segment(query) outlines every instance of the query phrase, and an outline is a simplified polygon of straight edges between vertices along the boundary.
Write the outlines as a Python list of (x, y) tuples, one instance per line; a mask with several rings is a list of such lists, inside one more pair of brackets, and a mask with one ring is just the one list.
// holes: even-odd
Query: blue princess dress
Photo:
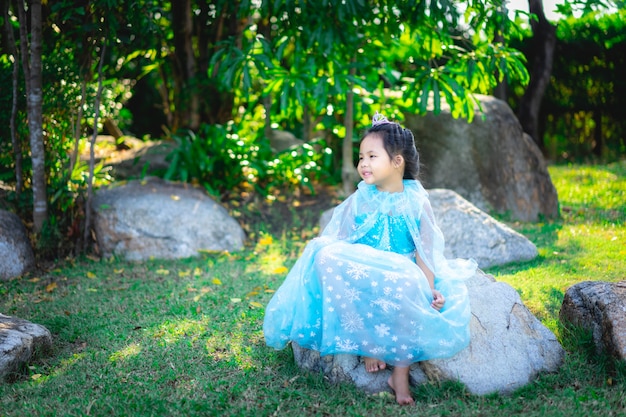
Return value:
[[(435, 221), (426, 190), (415, 180), (404, 180), (404, 191), (397, 193), (379, 192), (375, 186), (360, 182), (357, 190), (334, 210), (332, 218), (320, 237), (309, 242), (302, 254), (266, 307), (263, 329), (266, 343), (277, 349), (283, 349), (291, 340), (303, 347), (319, 351), (323, 355), (346, 353), (379, 359), (391, 365), (404, 366), (420, 361), (453, 356), (469, 344), (470, 305), (464, 280), (475, 274), (477, 266), (473, 260), (447, 259), (443, 256), (445, 240)], [(439, 312), (431, 307), (432, 294), (426, 277), (416, 262), (416, 251), (435, 276), (435, 287), (446, 297), (444, 306)]]

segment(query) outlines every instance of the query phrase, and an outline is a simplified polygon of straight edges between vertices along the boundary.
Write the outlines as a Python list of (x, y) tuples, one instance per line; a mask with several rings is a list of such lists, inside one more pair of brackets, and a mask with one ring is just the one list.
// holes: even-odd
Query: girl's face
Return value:
[(357, 168), (359, 174), (365, 183), (375, 185), (379, 191), (394, 192), (401, 192), (403, 188), (404, 161), (401, 155), (396, 155), (392, 159), (383, 146), (383, 138), (377, 134), (369, 134), (361, 141), (359, 156), (359, 162)]

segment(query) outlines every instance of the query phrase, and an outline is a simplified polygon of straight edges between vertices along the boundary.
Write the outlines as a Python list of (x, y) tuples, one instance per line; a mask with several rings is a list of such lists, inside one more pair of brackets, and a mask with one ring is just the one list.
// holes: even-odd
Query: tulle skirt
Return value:
[(303, 347), (319, 351), (323, 355), (346, 353), (379, 359), (391, 365), (404, 366), (429, 359), (451, 357), (469, 344), (470, 305), (465, 284), (462, 280), (435, 278), (435, 286), (445, 297), (445, 305), (439, 312), (431, 307), (432, 295), (427, 279), (415, 262), (414, 256), (383, 251), (366, 245), (335, 241), (329, 242), (315, 238), (309, 244), (267, 306), (264, 321), (264, 333), (267, 344), (277, 349), (283, 349), (289, 341), (294, 341)]

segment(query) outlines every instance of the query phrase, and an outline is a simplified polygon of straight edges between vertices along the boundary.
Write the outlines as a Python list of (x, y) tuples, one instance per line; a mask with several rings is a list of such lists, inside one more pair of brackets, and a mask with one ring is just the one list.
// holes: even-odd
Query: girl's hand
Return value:
[(445, 302), (445, 298), (444, 297), (438, 290), (432, 288), (433, 300), (431, 304), (431, 307), (438, 311), (440, 311), (443, 306)]

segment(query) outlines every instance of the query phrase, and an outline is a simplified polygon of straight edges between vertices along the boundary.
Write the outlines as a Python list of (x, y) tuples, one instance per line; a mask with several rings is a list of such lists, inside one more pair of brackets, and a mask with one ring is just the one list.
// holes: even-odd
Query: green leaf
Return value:
[(432, 88), (433, 98), (434, 114), (438, 114), (441, 112), (440, 97), (438, 82), (438, 80), (432, 80), (432, 84), (431, 82)]
[(425, 83), (421, 87), (421, 92), (418, 104), (418, 108), (421, 114), (425, 114), (427, 111), (428, 102), (429, 94), (432, 88), (431, 86), (432, 82), (432, 78), (428, 78)]

